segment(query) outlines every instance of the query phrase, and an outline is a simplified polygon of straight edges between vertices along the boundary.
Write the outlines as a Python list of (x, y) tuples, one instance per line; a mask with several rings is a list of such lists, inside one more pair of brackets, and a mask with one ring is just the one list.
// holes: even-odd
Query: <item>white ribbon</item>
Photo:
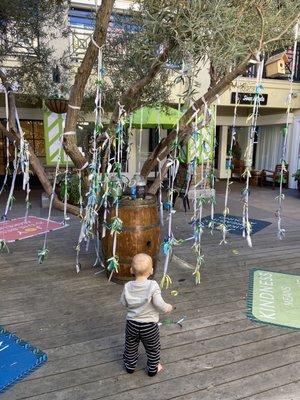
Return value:
[(284, 196), (283, 195), (283, 182), (285, 171), (284, 172), (285, 166), (285, 162), (289, 130), (289, 120), (290, 120), (293, 90), (293, 86), (296, 64), (296, 60), (298, 40), (299, 26), (299, 21), (298, 19), (295, 29), (295, 35), (293, 51), (293, 56), (291, 72), (290, 79), (290, 84), (288, 97), (286, 117), (285, 134), (283, 143), (282, 148), (281, 160), (280, 183), (278, 201), (278, 209), (277, 213), (278, 221), (278, 231), (277, 236), (280, 240), (284, 238), (285, 234), (285, 230), (282, 226), (282, 212)]
[(76, 135), (76, 131), (66, 131), (68, 132), (64, 132), (63, 135), (65, 136)]
[(81, 108), (81, 107), (68, 104), (68, 107), (75, 110), (80, 110)]

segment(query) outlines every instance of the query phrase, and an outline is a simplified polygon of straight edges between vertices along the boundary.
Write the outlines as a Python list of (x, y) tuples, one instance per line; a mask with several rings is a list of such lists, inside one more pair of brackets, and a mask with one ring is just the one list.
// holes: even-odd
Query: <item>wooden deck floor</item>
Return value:
[[(204, 250), (206, 261), (200, 286), (194, 286), (192, 275), (194, 256), (188, 246), (177, 248), (169, 270), (174, 282), (172, 289), (178, 289), (179, 295), (173, 298), (167, 290), (164, 296), (177, 306), (173, 318), (188, 317), (181, 328), (176, 325), (162, 325), (161, 330), (163, 372), (154, 378), (148, 378), (144, 372), (145, 357), (142, 349), (137, 371), (130, 376), (123, 372), (121, 359), (123, 342), (124, 312), (118, 302), (122, 286), (107, 283), (104, 274), (96, 275), (92, 268), (93, 254), (83, 254), (81, 260), (83, 267), (82, 272), (77, 276), (74, 270), (75, 253), (73, 247), (77, 240), (79, 224), (73, 217), (68, 228), (49, 234), (49, 259), (41, 267), (36, 264), (36, 254), (42, 243), (41, 237), (21, 241), (10, 245), (11, 254), (0, 256), (0, 324), (46, 352), (50, 358), (46, 364), (0, 397), (4, 400), (28, 399), (33, 400), (94, 400), (98, 399), (117, 400), (201, 400), (300, 400), (300, 333), (287, 329), (251, 323), (245, 316), (246, 308), (245, 301), (249, 268), (257, 267), (300, 274), (300, 197), (291, 195), (286, 198), (284, 223), (287, 229), (287, 238), (281, 242), (276, 239), (274, 191), (258, 188), (252, 191), (251, 217), (267, 220), (274, 223), (253, 237), (253, 249), (248, 248), (242, 238), (230, 235), (230, 243), (225, 247), (219, 245), (220, 235), (204, 236)], [(174, 219), (175, 231), (178, 237), (188, 237), (192, 229), (188, 224), (190, 213), (177, 212)], [(240, 214), (239, 189), (237, 184), (230, 201), (231, 214)], [(224, 190), (220, 184), (217, 209), (221, 211)], [(37, 216), (46, 214), (37, 203), (32, 212)], [(22, 205), (17, 205), (10, 216), (22, 215)], [(62, 215), (56, 212), (53, 219), (60, 220)]]

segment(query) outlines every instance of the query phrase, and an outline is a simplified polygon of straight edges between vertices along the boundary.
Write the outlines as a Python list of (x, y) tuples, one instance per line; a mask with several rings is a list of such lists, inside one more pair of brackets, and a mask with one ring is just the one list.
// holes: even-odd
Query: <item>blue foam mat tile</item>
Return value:
[(19, 338), (15, 333), (11, 333), (0, 326), (0, 393), (2, 393), (23, 378), (31, 373), (46, 362), (48, 358), (46, 353)]

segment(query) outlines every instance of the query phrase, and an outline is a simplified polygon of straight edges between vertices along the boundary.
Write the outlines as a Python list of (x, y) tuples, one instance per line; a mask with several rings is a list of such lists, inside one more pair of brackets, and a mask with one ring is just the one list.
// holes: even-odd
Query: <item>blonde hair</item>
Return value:
[(137, 254), (133, 257), (131, 266), (132, 272), (135, 276), (141, 276), (149, 274), (152, 274), (153, 263), (152, 259), (149, 255), (142, 253), (138, 253), (140, 254)]

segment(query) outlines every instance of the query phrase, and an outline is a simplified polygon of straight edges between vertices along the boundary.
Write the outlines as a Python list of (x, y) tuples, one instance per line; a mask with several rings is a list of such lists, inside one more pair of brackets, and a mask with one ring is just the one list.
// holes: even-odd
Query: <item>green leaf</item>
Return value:
[(0, 242), (0, 252), (7, 251), (5, 252), (9, 253), (9, 249), (7, 245), (7, 242), (3, 239), (1, 239)]
[(46, 248), (39, 250), (38, 253), (38, 264), (42, 264), (45, 260), (47, 257), (49, 253), (49, 250)]

